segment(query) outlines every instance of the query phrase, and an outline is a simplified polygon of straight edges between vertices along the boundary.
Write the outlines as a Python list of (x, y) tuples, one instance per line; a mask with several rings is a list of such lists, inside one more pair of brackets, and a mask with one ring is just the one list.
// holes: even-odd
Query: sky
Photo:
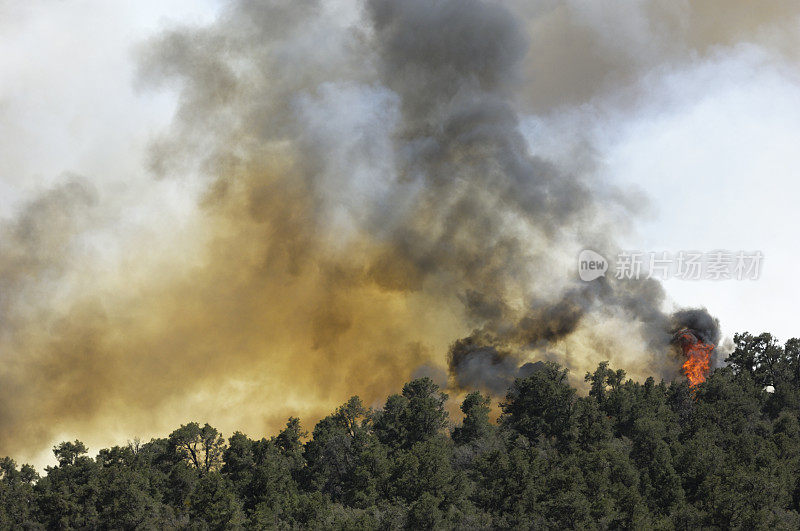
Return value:
[[(497, 93), (510, 101), (528, 152), (565, 173), (581, 176), (597, 196), (616, 198), (584, 230), (613, 228), (618, 248), (645, 251), (762, 251), (764, 259), (759, 280), (695, 281), (667, 280), (664, 284), (671, 308), (704, 307), (720, 321), (723, 339), (741, 331), (770, 332), (783, 340), (799, 335), (794, 316), (800, 291), (796, 281), (800, 143), (800, 90), (795, 26), (800, 10), (789, 2), (768, 2), (755, 14), (746, 2), (639, 2), (635, 6), (572, 0), (561, 2), (504, 2), (526, 40), (515, 78), (498, 83)], [(67, 246), (50, 248), (69, 257), (28, 284), (11, 275), (0, 286), (26, 285), (9, 296), (16, 306), (2, 315), (9, 325), (0, 331), (14, 396), (26, 396), (27, 389), (46, 389), (50, 365), (23, 367), (32, 351), (45, 360), (49, 343), (72, 315), (83, 315), (85, 292), (103, 309), (110, 329), (134, 328), (149, 339), (136, 341), (137, 348), (202, 349), (199, 342), (163, 333), (145, 315), (181, 320), (186, 292), (171, 287), (196, 275), (214, 285), (251, 273), (209, 261), (204, 253), (228, 254), (244, 234), (237, 217), (244, 203), (222, 201), (207, 223), (203, 197), (215, 182), (208, 167), (194, 163), (191, 154), (214, 150), (221, 137), (238, 138), (234, 125), (263, 114), (264, 128), (281, 127), (281, 109), (242, 106), (213, 113), (219, 93), (207, 88), (226, 81), (215, 73), (214, 38), (230, 38), (237, 19), (226, 1), (131, 2), (32, 0), (0, 0), (0, 217), (13, 227), (26, 211), (38, 199), (72, 179), (83, 183), (74, 198), (88, 213), (54, 222), (77, 227)], [(331, 234), (320, 255), (338, 257), (343, 248), (371, 255), (357, 236), (377, 213), (359, 211), (359, 202), (399, 201), (392, 185), (372, 182), (368, 176), (395, 158), (387, 123), (418, 127), (403, 114), (413, 88), (385, 73), (378, 83), (347, 59), (350, 27), (364, 32), (361, 9), (350, 2), (323, 2), (326, 21), (301, 11), (263, 19), (273, 33), (281, 34), (282, 16), (308, 17), (308, 32), (277, 51), (280, 62), (302, 63), (272, 85), (253, 74), (260, 98), (291, 101), (293, 120), (302, 125), (302, 143), (326, 155), (320, 171), (282, 162), (280, 138), (264, 132), (270, 172), (322, 172), (313, 196)], [(298, 379), (293, 393), (281, 386), (297, 358), (267, 354), (258, 336), (243, 334), (231, 348), (261, 352), (230, 361), (232, 366), (257, 359), (268, 376), (252, 378), (239, 369), (227, 375), (224, 361), (185, 374), (186, 382), (170, 393), (154, 386), (152, 400), (111, 390), (138, 365), (121, 363), (120, 370), (100, 377), (99, 392), (81, 395), (82, 382), (94, 369), (53, 385), (71, 389), (52, 398), (67, 404), (34, 409), (24, 434), (0, 441), (0, 451), (45, 464), (50, 446), (61, 438), (82, 436), (93, 447), (121, 442), (135, 434), (153, 437), (193, 414), (214, 420), (229, 433), (239, 423), (253, 431), (274, 429), (289, 412), (313, 416), (347, 397), (339, 387), (306, 395), (320, 380)], [(423, 315), (423, 296), (336, 290), (322, 298), (366, 327), (371, 321), (349, 306), (358, 299), (422, 330), (418, 353), (397, 369), (405, 376), (418, 366), (442, 372), (446, 347), (471, 327), (460, 325), (451, 300)], [(249, 298), (203, 287), (194, 305), (219, 304), (219, 311), (207, 320), (187, 317), (186, 336), (195, 336), (220, 316), (253, 310), (287, 331), (296, 327)], [(309, 280), (286, 292), (266, 285), (273, 297), (302, 297), (326, 284)], [(260, 395), (283, 401), (266, 415), (243, 406)], [(389, 375), (380, 375), (366, 393), (377, 398), (392, 390)], [(336, 337), (337, 315), (324, 314), (321, 341)], [(340, 369), (342, 387), (364, 385), (358, 370)], [(276, 350), (299, 353), (295, 340), (274, 332)], [(26, 342), (34, 321), (48, 328), (49, 340)], [(118, 359), (102, 350), (116, 338), (95, 340), (98, 362)], [(156, 373), (160, 366), (149, 358), (134, 380)], [(207, 343), (224, 349), (231, 336), (221, 332)], [(325, 371), (317, 360), (301, 362), (297, 370)], [(168, 41), (171, 28), (182, 28), (186, 41)], [(257, 45), (249, 45), (237, 58), (263, 53)], [(225, 155), (257, 149), (244, 142)], [(412, 282), (393, 270), (387, 282)], [(38, 374), (44, 382), (30, 383), (17, 375)], [(144, 302), (163, 292), (173, 294), (153, 305)], [(360, 178), (344, 182), (340, 165)], [(436, 290), (446, 290), (450, 278), (437, 278)], [(556, 250), (567, 255), (578, 248), (567, 245)], [(343, 348), (362, 344), (345, 336)], [(249, 195), (253, 183), (247, 177), (241, 184)], [(116, 305), (142, 309), (118, 313)], [(35, 426), (55, 419), (55, 429)], [(336, 137), (353, 137), (352, 146)], [(396, 358), (388, 349), (385, 364)], [(10, 420), (5, 429), (20, 428)]]
[[(800, 189), (798, 178), (800, 129), (800, 91), (795, 64), (776, 58), (753, 46), (743, 46), (733, 52), (693, 63), (654, 81), (644, 80), (645, 90), (634, 111), (589, 107), (567, 111), (576, 113), (575, 120), (590, 122), (588, 134), (599, 154), (603, 179), (640, 190), (647, 209), (623, 247), (630, 250), (662, 252), (730, 250), (760, 251), (765, 255), (758, 281), (667, 280), (664, 285), (671, 298), (682, 306), (705, 306), (720, 319), (724, 334), (730, 336), (740, 331), (769, 332), (784, 340), (798, 335), (793, 308), (799, 294), (793, 273), (798, 254), (796, 233), (800, 218), (794, 199)], [(548, 118), (532, 117), (529, 124), (534, 134), (548, 132)], [(559, 136), (557, 141), (570, 142)]]

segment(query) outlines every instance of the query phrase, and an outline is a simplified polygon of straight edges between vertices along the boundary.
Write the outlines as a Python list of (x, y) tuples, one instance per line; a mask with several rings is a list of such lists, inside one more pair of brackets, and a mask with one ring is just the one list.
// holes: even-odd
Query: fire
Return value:
[(710, 370), (711, 355), (715, 347), (713, 343), (706, 343), (702, 341), (689, 329), (682, 329), (676, 334), (675, 339), (680, 345), (686, 359), (682, 366), (683, 371), (689, 381), (690, 387), (693, 387), (700, 383), (704, 382)]

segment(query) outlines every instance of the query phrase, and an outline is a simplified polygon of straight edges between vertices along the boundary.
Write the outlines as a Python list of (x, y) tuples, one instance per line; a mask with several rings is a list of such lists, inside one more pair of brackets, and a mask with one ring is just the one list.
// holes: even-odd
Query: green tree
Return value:
[(102, 528), (114, 528), (119, 527), (130, 529), (156, 526), (160, 523), (157, 517), (164, 509), (158, 499), (158, 493), (150, 481), (152, 476), (131, 447), (121, 447), (117, 446), (110, 449), (104, 449), (99, 452), (97, 461), (99, 465), (98, 480), (98, 496), (97, 501), (99, 522)]
[(7, 529), (30, 527), (34, 524), (31, 509), (35, 502), (34, 482), (38, 479), (38, 475), (30, 465), (24, 464), (18, 471), (15, 461), (6, 457), (0, 460), (0, 528)]
[(208, 471), (198, 482), (190, 498), (190, 508), (189, 513), (193, 520), (199, 520), (208, 525), (210, 529), (219, 530), (235, 528), (243, 525), (245, 521), (241, 505), (236, 496), (232, 487), (218, 471)]
[(218, 431), (207, 423), (201, 427), (195, 422), (191, 422), (172, 432), (169, 437), (169, 443), (175, 453), (181, 457), (190, 466), (197, 470), (202, 475), (220, 468), (225, 447), (224, 439)]
[(374, 430), (381, 442), (392, 448), (398, 447), (408, 449), (416, 443), (427, 440), (433, 437), (446, 427), (448, 416), (445, 406), (447, 395), (439, 391), (439, 387), (429, 378), (425, 377), (408, 383), (404, 387), (401, 395), (393, 395), (388, 398), (383, 410), (377, 414), (374, 426)]
[(552, 362), (546, 362), (542, 368), (526, 378), (516, 379), (507, 393), (505, 401), (501, 403), (502, 415), (500, 420), (503, 426), (525, 436), (533, 441), (540, 437), (561, 439), (562, 443), (570, 435), (575, 391), (567, 382), (567, 370)]
[(73, 442), (64, 442), (54, 447), (53, 451), (59, 463), (57, 467), (47, 467), (45, 476), (36, 483), (35, 488), (37, 505), (36, 510), (37, 519), (48, 528), (94, 528), (100, 525), (97, 509), (99, 487), (98, 480), (98, 467), (94, 460), (85, 455), (87, 450), (84, 444), (77, 440)]
[(60, 466), (74, 465), (79, 457), (84, 456), (88, 451), (87, 447), (79, 440), (75, 440), (74, 442), (63, 442), (53, 448), (54, 454)]
[(462, 425), (453, 430), (452, 437), (456, 444), (466, 444), (477, 440), (488, 435), (492, 432), (492, 425), (489, 420), (489, 406), (492, 400), (487, 396), (483, 396), (479, 391), (473, 391), (466, 396), (461, 406), (461, 410), (464, 414), (464, 419)]
[(375, 504), (388, 475), (388, 468), (386, 450), (371, 430), (371, 416), (358, 397), (353, 397), (332, 415), (323, 419), (315, 426), (312, 439), (305, 446), (305, 456), (307, 461), (311, 487), (317, 489), (330, 496), (333, 501), (360, 508), (364, 508)]

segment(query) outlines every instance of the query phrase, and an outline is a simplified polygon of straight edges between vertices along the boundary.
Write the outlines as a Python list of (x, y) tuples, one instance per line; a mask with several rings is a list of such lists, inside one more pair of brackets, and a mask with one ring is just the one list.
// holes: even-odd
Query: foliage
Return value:
[[(466, 394), (461, 405), (463, 420), (455, 425), (448, 419), (447, 396), (428, 378), (411, 381), (378, 410), (369, 409), (355, 396), (317, 423), (309, 436), (295, 417), (273, 438), (252, 439), (237, 431), (226, 441), (214, 427), (193, 422), (179, 427), (166, 438), (103, 449), (92, 459), (81, 441), (63, 442), (53, 449), (58, 465), (46, 468), (41, 478), (32, 467), (0, 459), (0, 529), (191, 529), (282, 528), (358, 529), (507, 528), (758, 528), (797, 529), (800, 525), (800, 340), (780, 344), (768, 334), (737, 334), (728, 365), (713, 372), (705, 383), (690, 391), (686, 382), (633, 382), (604, 362), (585, 377), (589, 393), (583, 396), (570, 385), (567, 371), (552, 363), (537, 364), (537, 371), (515, 381), (499, 405), (477, 391)], [(489, 419), (498, 406), (500, 415), (497, 424)]]

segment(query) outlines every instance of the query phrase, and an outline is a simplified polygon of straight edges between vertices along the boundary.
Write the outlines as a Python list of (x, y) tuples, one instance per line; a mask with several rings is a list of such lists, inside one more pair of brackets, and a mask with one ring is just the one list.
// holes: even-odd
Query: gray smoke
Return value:
[[(519, 125), (526, 112), (555, 98), (547, 72), (531, 81), (530, 65), (553, 63), (553, 50), (541, 42), (550, 32), (497, 2), (469, 0), (264, 1), (231, 1), (213, 24), (172, 28), (140, 49), (142, 86), (167, 84), (180, 94), (173, 125), (153, 143), (149, 166), (159, 178), (185, 180), (202, 191), (184, 234), (197, 239), (192, 256), (168, 248), (150, 270), (131, 259), (100, 287), (86, 274), (73, 292), (59, 293), (58, 308), (51, 304), (52, 294), (84, 269), (74, 260), (82, 235), (93, 228), (93, 193), (74, 183), (44, 195), (2, 228), (0, 263), (0, 344), (7, 362), (0, 371), (0, 452), (46, 447), (59, 432), (111, 418), (146, 427), (196, 416), (185, 402), (191, 397), (238, 430), (232, 410), (243, 416), (254, 433), (281, 426), (287, 414), (301, 415), (311, 423), (355, 392), (372, 404), (413, 374), (430, 373), (446, 359), (455, 388), (479, 387), (497, 393), (544, 359), (559, 361), (579, 376), (606, 358), (637, 376), (674, 374), (681, 363), (668, 355), (674, 318), (664, 311), (665, 293), (656, 280), (579, 282), (574, 267), (579, 250), (589, 248), (611, 257), (637, 209), (626, 193), (596, 179), (590, 145), (583, 148), (576, 164), (558, 164), (535, 156)], [(129, 244), (125, 257), (146, 256), (152, 249), (144, 238)], [(689, 319), (703, 330), (714, 320), (699, 310)], [(550, 68), (556, 81), (573, 65), (556, 61)], [(569, 101), (582, 97), (563, 88)], [(169, 417), (158, 411), (170, 403)]]
[(672, 329), (674, 333), (682, 328), (690, 328), (697, 338), (706, 343), (718, 344), (720, 339), (720, 334), (719, 321), (713, 317), (704, 309), (686, 309), (675, 312), (672, 316)]
[[(523, 298), (522, 309), (508, 307), (509, 284), (527, 272), (522, 264), (548, 261), (544, 254), (585, 233), (592, 224), (602, 225), (600, 211), (605, 199), (587, 179), (559, 170), (532, 156), (520, 132), (512, 95), (520, 76), (526, 41), (516, 20), (500, 5), (475, 1), (407, 1), (376, 0), (369, 2), (381, 63), (380, 71), (385, 84), (401, 97), (402, 123), (399, 138), (401, 173), (424, 184), (423, 200), (428, 219), (435, 221), (435, 240), (429, 223), (416, 230), (406, 223), (392, 236), (406, 256), (423, 271), (447, 271), (460, 280), (455, 289), (466, 289), (465, 300), (469, 313), (480, 325), (480, 332), (456, 342), (450, 350), (449, 363), (457, 387), (481, 386), (502, 393), (510, 375), (517, 372), (524, 350), (542, 349), (576, 331), (587, 312), (621, 311), (625, 318), (640, 323), (650, 351), (666, 355), (671, 337), (670, 317), (662, 312), (664, 293), (657, 281), (616, 282), (612, 279), (574, 287), (563, 284), (560, 296), (545, 299), (532, 275), (524, 282), (533, 288), (517, 294)], [(533, 250), (508, 234), (504, 221), (511, 215), (545, 240), (541, 248)], [(578, 240), (585, 247), (598, 245), (598, 240)], [(496, 256), (503, 256), (502, 267), (491, 263)], [(613, 248), (611, 241), (600, 241), (608, 248)]]

